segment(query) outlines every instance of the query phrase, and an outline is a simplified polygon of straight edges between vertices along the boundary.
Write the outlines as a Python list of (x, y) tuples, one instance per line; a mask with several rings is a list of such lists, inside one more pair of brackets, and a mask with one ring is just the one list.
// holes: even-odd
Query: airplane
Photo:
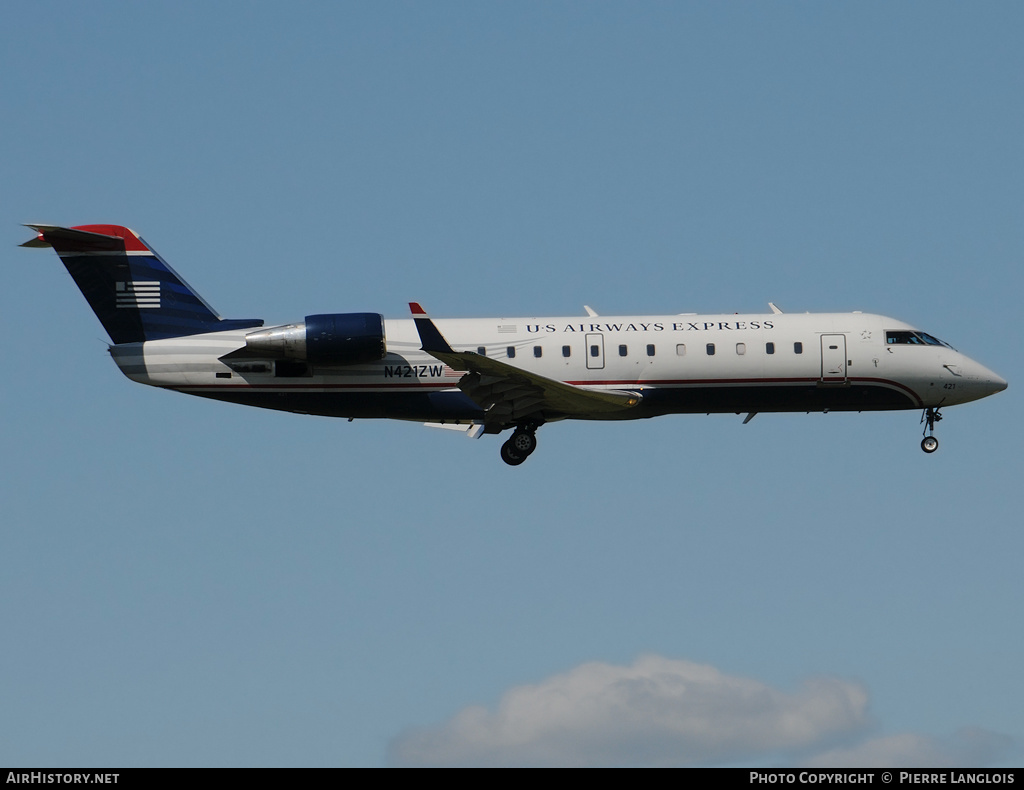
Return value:
[(977, 400), (1007, 389), (1007, 381), (944, 342), (899, 320), (866, 313), (785, 313), (769, 301), (770, 314), (603, 316), (585, 305), (586, 317), (446, 319), (436, 323), (417, 302), (410, 303), (411, 321), (362, 312), (306, 315), (304, 321), (265, 328), (263, 319), (222, 319), (138, 234), (122, 226), (101, 224), (67, 227), (29, 223), (37, 235), (21, 247), (53, 247), (111, 338), (110, 354), (124, 375), (139, 383), (218, 400), (297, 413), (349, 418), (393, 418), (460, 430), (472, 438), (512, 430), (499, 455), (508, 465), (520, 465), (537, 447), (536, 431), (541, 425), (566, 419), (625, 420), (689, 413), (745, 413), (744, 425), (759, 413), (904, 410), (922, 410), (922, 450), (932, 454), (939, 446), (933, 432), (942, 408)]

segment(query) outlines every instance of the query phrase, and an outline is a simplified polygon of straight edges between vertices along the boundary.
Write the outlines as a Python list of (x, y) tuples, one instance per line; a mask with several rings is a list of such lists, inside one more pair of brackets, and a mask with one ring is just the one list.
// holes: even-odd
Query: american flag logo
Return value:
[(116, 308), (161, 308), (160, 281), (132, 281), (130, 282), (116, 282)]
[(444, 373), (444, 377), (449, 378), (460, 378), (464, 375), (465, 371), (457, 371), (446, 365), (445, 365), (443, 369)]
[(497, 329), (499, 333), (516, 333), (518, 328), (514, 325), (498, 325)]

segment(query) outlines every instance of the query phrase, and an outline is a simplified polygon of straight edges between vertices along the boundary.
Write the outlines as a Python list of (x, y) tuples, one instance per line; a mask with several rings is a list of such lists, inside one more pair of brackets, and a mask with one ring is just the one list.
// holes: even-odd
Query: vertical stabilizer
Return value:
[(154, 251), (134, 232), (125, 227), (113, 225), (89, 225), (67, 228), (49, 225), (29, 224), (39, 235), (21, 246), (30, 247), (53, 247), (115, 344), (138, 342), (210, 332), (261, 326), (262, 320), (224, 320)]

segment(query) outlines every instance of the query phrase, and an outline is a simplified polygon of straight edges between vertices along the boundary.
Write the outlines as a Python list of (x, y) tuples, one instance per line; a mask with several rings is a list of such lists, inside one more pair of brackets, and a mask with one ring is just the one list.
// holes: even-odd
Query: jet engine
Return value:
[(301, 360), (314, 364), (354, 365), (383, 359), (386, 354), (383, 316), (375, 313), (347, 313), (343, 314), (322, 314), (306, 316), (304, 322), (260, 330), (246, 335), (246, 355)]

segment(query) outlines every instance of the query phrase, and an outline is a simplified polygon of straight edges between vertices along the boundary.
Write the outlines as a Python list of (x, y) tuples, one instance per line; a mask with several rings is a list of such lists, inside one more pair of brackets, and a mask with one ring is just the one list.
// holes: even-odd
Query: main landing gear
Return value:
[(921, 422), (925, 424), (924, 437), (921, 442), (921, 447), (924, 452), (929, 454), (933, 453), (938, 449), (939, 443), (937, 439), (933, 435), (935, 423), (939, 422), (942, 418), (938, 408), (927, 407), (922, 415)]
[(508, 464), (514, 466), (523, 463), (529, 455), (533, 453), (537, 446), (536, 431), (536, 425), (517, 426), (510, 438), (502, 445), (500, 453), (503, 461)]

